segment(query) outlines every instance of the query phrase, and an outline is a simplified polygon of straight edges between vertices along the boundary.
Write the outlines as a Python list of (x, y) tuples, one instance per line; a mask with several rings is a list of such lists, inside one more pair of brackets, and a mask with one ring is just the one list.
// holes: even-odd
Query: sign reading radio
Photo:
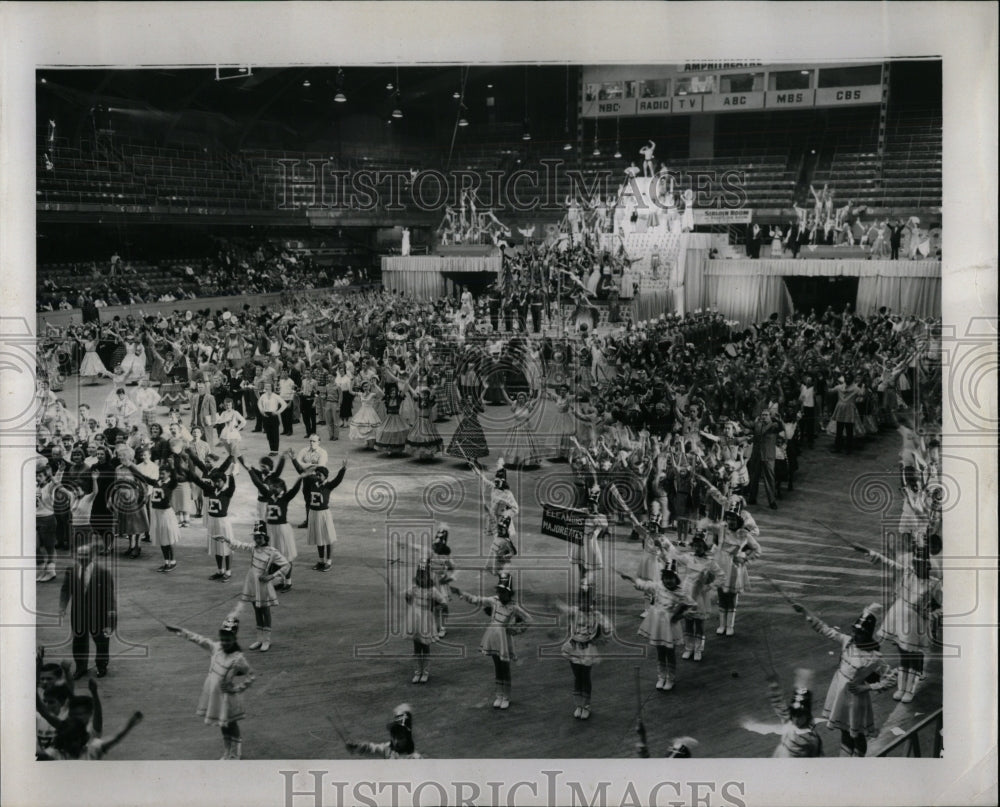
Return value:
[(703, 111), (703, 95), (690, 95), (670, 98), (639, 99), (636, 112), (639, 115), (683, 114)]

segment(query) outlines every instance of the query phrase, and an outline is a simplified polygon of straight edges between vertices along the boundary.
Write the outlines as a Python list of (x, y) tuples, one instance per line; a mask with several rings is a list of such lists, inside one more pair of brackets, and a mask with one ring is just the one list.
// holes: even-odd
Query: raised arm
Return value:
[(177, 626), (167, 625), (166, 629), (171, 632), (176, 634), (185, 639), (194, 643), (207, 650), (212, 651), (215, 647), (215, 642), (199, 634)]
[(327, 482), (323, 487), (328, 490), (332, 490), (339, 486), (343, 480), (346, 473), (347, 465), (345, 460), (341, 468), (335, 477)]
[(102, 743), (101, 748), (103, 754), (110, 752), (119, 742), (125, 738), (132, 729), (142, 721), (143, 717), (143, 713), (137, 710), (128, 720), (123, 728), (113, 737)]

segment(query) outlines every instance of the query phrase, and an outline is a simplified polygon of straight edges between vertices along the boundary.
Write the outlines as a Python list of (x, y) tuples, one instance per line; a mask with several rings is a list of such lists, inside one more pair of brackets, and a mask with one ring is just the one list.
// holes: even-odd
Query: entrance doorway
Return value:
[(848, 303), (855, 309), (856, 305), (859, 277), (834, 277), (786, 276), (784, 279), (793, 303), (794, 309), (797, 313), (808, 315), (811, 310), (815, 312), (817, 316), (821, 316), (828, 306), (840, 313)]

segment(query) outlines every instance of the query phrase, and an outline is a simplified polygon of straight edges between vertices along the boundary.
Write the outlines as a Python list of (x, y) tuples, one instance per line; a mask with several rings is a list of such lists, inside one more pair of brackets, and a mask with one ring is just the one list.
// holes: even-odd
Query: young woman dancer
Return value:
[(233, 460), (232, 455), (218, 468), (208, 468), (203, 478), (191, 477), (191, 481), (205, 492), (206, 504), (207, 552), (215, 558), (217, 571), (210, 576), (210, 580), (229, 582), (231, 578), (231, 550), (227, 542), (221, 539), (232, 538), (232, 526), (229, 519), (229, 506), (236, 489), (235, 480), (228, 472)]
[(406, 628), (413, 642), (414, 658), (414, 671), (411, 683), (418, 684), (427, 682), (429, 675), (429, 665), (430, 645), (439, 639), (438, 632), (435, 622), (434, 607), (445, 603), (446, 599), (434, 585), (429, 563), (423, 562), (417, 568), (413, 584), (403, 595), (407, 604)]
[(172, 495), (177, 482), (172, 469), (168, 467), (160, 468), (157, 478), (146, 476), (134, 465), (127, 465), (128, 470), (134, 475), (149, 486), (150, 514), (150, 534), (152, 543), (160, 548), (164, 562), (156, 571), (165, 573), (173, 571), (177, 564), (173, 548), (179, 541), (179, 528), (175, 514), (171, 506)]
[(686, 611), (694, 608), (694, 603), (681, 590), (675, 561), (671, 561), (662, 571), (659, 581), (637, 579), (625, 574), (620, 574), (621, 578), (633, 583), (638, 590), (654, 594), (654, 601), (638, 630), (639, 635), (647, 639), (650, 645), (656, 648), (658, 668), (656, 690), (669, 691), (674, 688), (676, 675), (676, 654), (675, 645), (683, 642), (683, 628), (681, 622)]
[(492, 708), (504, 710), (510, 707), (511, 683), (511, 661), (516, 660), (514, 637), (527, 629), (530, 619), (524, 609), (514, 602), (514, 593), (510, 573), (500, 573), (494, 596), (480, 596), (463, 593), (459, 588), (451, 586), (452, 593), (473, 604), (481, 607), (491, 620), (483, 635), (480, 645), (480, 652), (492, 657), (494, 664), (496, 690)]
[(245, 716), (245, 709), (241, 695), (254, 681), (252, 670), (246, 661), (237, 642), (238, 618), (231, 614), (223, 623), (219, 631), (219, 640), (215, 641), (183, 628), (167, 625), (167, 630), (197, 644), (212, 653), (209, 673), (205, 679), (196, 714), (203, 717), (206, 725), (215, 725), (221, 728), (225, 751), (221, 759), (241, 759), (242, 741), (239, 723)]
[(562, 654), (570, 663), (574, 681), (574, 718), (585, 720), (590, 718), (592, 685), (591, 676), (592, 667), (600, 661), (597, 646), (604, 638), (611, 635), (613, 629), (610, 620), (596, 609), (596, 596), (592, 588), (581, 588), (578, 595), (578, 604), (573, 607), (559, 603), (559, 610), (569, 615), (570, 621), (570, 636), (561, 649)]
[(381, 757), (388, 759), (423, 759), (415, 749), (412, 731), (412, 708), (407, 704), (400, 704), (394, 711), (392, 722), (387, 727), (390, 733), (390, 741), (378, 743), (349, 740), (344, 744), (349, 752)]
[(840, 662), (829, 689), (822, 713), (829, 726), (841, 731), (841, 756), (863, 757), (867, 754), (868, 739), (876, 737), (879, 732), (875, 724), (870, 692), (880, 691), (891, 686), (892, 672), (879, 651), (879, 645), (875, 638), (877, 628), (883, 612), (882, 606), (874, 602), (866, 608), (852, 627), (850, 636), (830, 627), (800, 604), (794, 602), (793, 609), (804, 616), (811, 627), (823, 636), (836, 642), (841, 646)]
[(235, 549), (251, 552), (251, 561), (240, 597), (241, 601), (252, 603), (257, 630), (257, 640), (250, 645), (250, 649), (266, 652), (271, 648), (272, 630), (271, 608), (278, 604), (273, 581), (277, 577), (283, 577), (290, 569), (291, 565), (279, 551), (269, 545), (269, 538), (266, 526), (263, 522), (257, 522), (253, 534), (253, 543), (246, 543), (227, 538), (222, 540)]

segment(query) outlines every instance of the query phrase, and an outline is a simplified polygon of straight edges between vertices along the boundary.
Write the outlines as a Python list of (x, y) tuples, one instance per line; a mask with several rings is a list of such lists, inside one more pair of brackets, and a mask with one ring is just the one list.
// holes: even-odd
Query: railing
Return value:
[(931, 749), (930, 758), (940, 758), (943, 746), (942, 736), (943, 724), (943, 708), (938, 708), (913, 726), (905, 733), (885, 746), (877, 753), (877, 757), (899, 756), (899, 750), (905, 750), (905, 757), (924, 757), (920, 740), (921, 731), (926, 733), (929, 728), (933, 731), (933, 735), (929, 742)]

